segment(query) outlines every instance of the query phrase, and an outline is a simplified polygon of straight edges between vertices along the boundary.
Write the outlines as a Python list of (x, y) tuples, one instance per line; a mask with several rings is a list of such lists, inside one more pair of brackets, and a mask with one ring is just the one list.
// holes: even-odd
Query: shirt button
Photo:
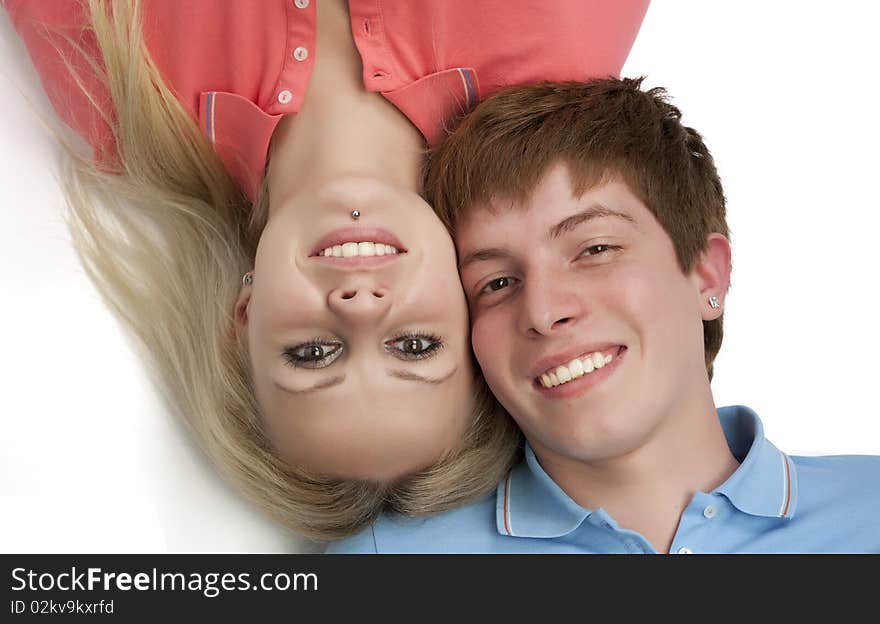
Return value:
[(703, 509), (703, 514), (705, 518), (710, 519), (715, 517), (717, 512), (713, 505), (708, 505)]
[(294, 0), (294, 3), (296, 7), (300, 9), (304, 9), (308, 7), (309, 5), (309, 0)]
[(293, 53), (293, 57), (298, 61), (304, 61), (308, 56), (308, 50), (304, 47), (300, 46), (295, 49)]
[(284, 104), (288, 104), (292, 99), (292, 93), (288, 90), (282, 90), (278, 95), (278, 99), (279, 103)]
[(678, 549), (677, 554), (684, 555), (686, 555), (693, 554), (692, 550), (686, 547), (682, 547)]

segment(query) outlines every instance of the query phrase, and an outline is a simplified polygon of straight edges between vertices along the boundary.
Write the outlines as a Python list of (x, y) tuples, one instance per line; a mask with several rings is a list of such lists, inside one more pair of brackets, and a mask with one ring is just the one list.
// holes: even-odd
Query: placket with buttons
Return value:
[(707, 546), (714, 542), (712, 535), (717, 535), (717, 527), (724, 504), (723, 500), (720, 496), (697, 492), (683, 513), (669, 553), (680, 554), (692, 554), (702, 552), (708, 552)]
[(316, 12), (314, 0), (286, 0), (287, 27), (286, 32), (287, 43), (282, 66), (274, 91), (274, 101), (264, 103), (262, 107), (267, 113), (274, 115), (298, 112), (301, 105), (314, 61), (313, 52), (316, 41)]

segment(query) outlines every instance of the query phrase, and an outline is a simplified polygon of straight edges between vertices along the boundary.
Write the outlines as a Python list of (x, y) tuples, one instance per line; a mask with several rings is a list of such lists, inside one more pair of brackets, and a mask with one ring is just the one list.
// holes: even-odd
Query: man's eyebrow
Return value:
[(498, 248), (487, 248), (485, 249), (479, 249), (467, 254), (459, 263), (458, 268), (461, 271), (469, 265), (475, 262), (480, 261), (509, 258), (511, 255), (509, 251)]
[[(636, 226), (638, 225), (635, 219), (628, 214), (610, 209), (600, 204), (593, 204), (581, 211), (564, 219), (550, 228), (549, 235), (551, 239), (557, 238), (564, 233), (573, 229), (583, 223), (595, 219), (606, 217), (614, 217), (622, 219)], [(473, 251), (464, 256), (457, 267), (462, 271), (473, 262), (511, 258), (511, 252), (502, 248), (485, 248)]]
[(571, 230), (585, 222), (595, 219), (607, 217), (614, 217), (622, 219), (634, 225), (637, 225), (636, 220), (628, 214), (610, 209), (600, 204), (594, 204), (581, 211), (564, 219), (549, 229), (549, 235), (551, 239), (557, 238), (564, 233)]
[(290, 394), (297, 395), (305, 394), (324, 389), (337, 385), (343, 382), (346, 376), (342, 375), (325, 380), (304, 389), (294, 390), (286, 387), (276, 381), (275, 386), (281, 390)]
[(438, 378), (427, 377), (408, 371), (399, 369), (387, 370), (388, 375), (397, 378), (410, 381), (415, 381), (435, 385), (441, 384), (454, 375), (459, 368), (456, 366), (448, 373)]

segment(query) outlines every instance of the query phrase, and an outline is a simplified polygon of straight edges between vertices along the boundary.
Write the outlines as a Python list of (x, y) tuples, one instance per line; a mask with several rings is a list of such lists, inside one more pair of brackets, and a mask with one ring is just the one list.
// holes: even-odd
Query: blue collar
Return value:
[[(745, 406), (733, 406), (718, 409), (718, 415), (730, 449), (740, 464), (737, 470), (713, 492), (723, 495), (741, 512), (756, 516), (793, 518), (797, 500), (797, 479), (793, 462), (764, 437), (762, 423), (755, 412)], [(525, 449), (525, 461), (519, 463), (498, 486), (496, 509), (497, 531), (503, 535), (539, 538), (551, 538), (566, 535), (581, 525), (594, 512), (579, 506), (542, 469), (528, 442)]]

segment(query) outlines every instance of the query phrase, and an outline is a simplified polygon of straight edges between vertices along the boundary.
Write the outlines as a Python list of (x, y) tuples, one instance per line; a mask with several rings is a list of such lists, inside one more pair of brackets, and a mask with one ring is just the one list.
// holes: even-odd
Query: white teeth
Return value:
[(594, 366), (593, 361), (591, 356), (586, 356), (582, 361), (582, 366), (583, 364), (585, 374), (593, 372)]
[(562, 383), (565, 383), (572, 380), (573, 378), (571, 373), (567, 367), (563, 365), (558, 367), (555, 372), (558, 380)]
[(360, 242), (348, 242), (330, 247), (326, 248), (315, 255), (319, 256), (352, 258), (350, 257), (366, 257), (390, 255), (398, 253), (398, 250), (393, 246), (367, 241)]
[(595, 352), (582, 357), (574, 359), (567, 364), (559, 366), (552, 371), (542, 374), (539, 379), (542, 386), (546, 388), (554, 387), (569, 382), (604, 366), (613, 360), (613, 354), (605, 355), (599, 352)]

